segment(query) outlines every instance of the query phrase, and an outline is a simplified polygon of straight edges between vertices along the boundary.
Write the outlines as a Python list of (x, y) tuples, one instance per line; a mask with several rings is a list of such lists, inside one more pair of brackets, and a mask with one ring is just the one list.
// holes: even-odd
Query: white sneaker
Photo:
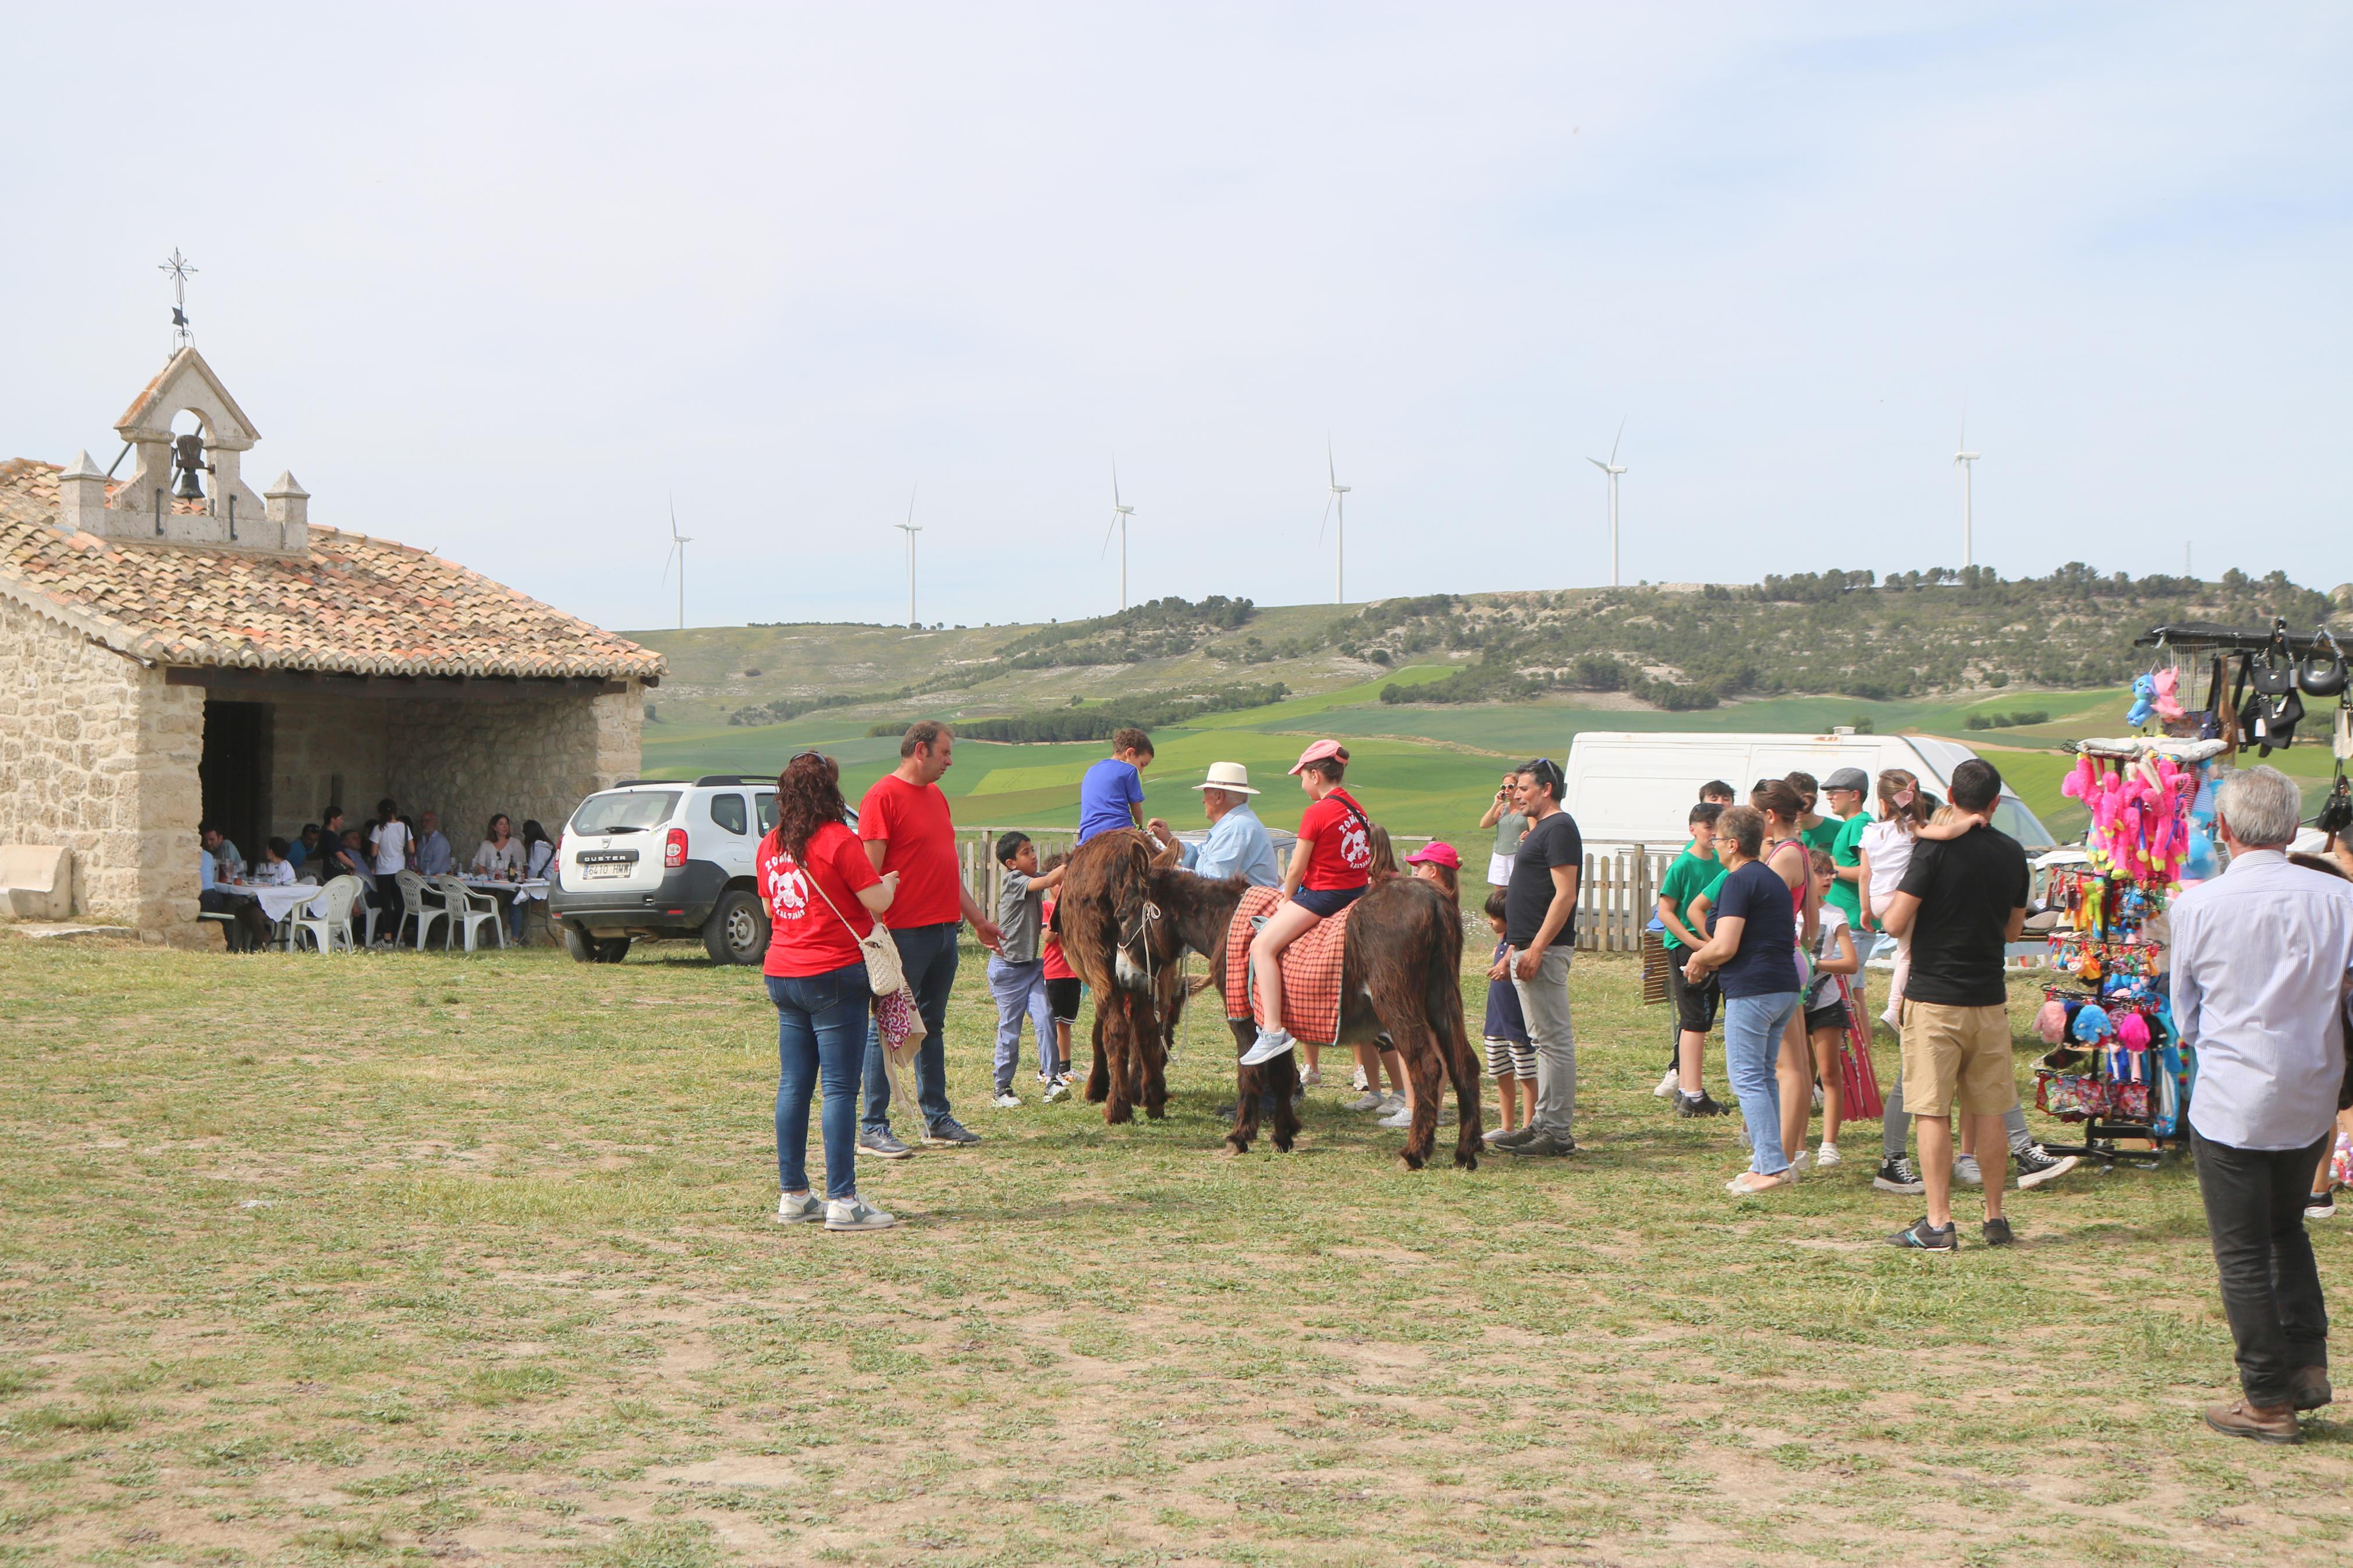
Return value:
[(1834, 1143), (1826, 1141), (1821, 1143), (1813, 1162), (1817, 1170), (1826, 1170), (1842, 1163), (1841, 1155)]
[(1679, 1069), (1670, 1068), (1651, 1092), (1656, 1098), (1665, 1098), (1679, 1090)]
[(777, 1223), (784, 1224), (814, 1221), (825, 1217), (825, 1203), (810, 1192), (781, 1194), (775, 1219)]
[(1790, 1159), (1786, 1172), (1793, 1180), (1800, 1176), (1813, 1162), (1813, 1155), (1808, 1151), (1801, 1149)]
[(1394, 1111), (1378, 1119), (1375, 1124), (1385, 1129), (1405, 1129), (1409, 1127), (1411, 1120), (1411, 1109), (1400, 1104)]
[(1319, 1068), (1311, 1067), (1304, 1070), (1300, 1076), (1299, 1081), (1303, 1087), (1316, 1087), (1321, 1085), (1323, 1081)]
[(1957, 1184), (1972, 1187), (1980, 1187), (1982, 1184), (1981, 1171), (1976, 1157), (1968, 1154), (1957, 1154), (1953, 1161), (1953, 1179)]
[(1008, 1089), (998, 1092), (994, 1098), (993, 1104), (999, 1109), (1010, 1109), (1017, 1108), (1022, 1103), (1018, 1097)]
[(1399, 1113), (1406, 1108), (1407, 1100), (1401, 1093), (1392, 1092), (1384, 1096), (1375, 1110), (1383, 1118)]
[(848, 1199), (828, 1200), (824, 1226), (828, 1231), (861, 1231), (889, 1228), (897, 1224), (894, 1216), (868, 1204), (855, 1195)]
[(1370, 1088), (1365, 1069), (1360, 1065), (1353, 1070), (1351, 1087), (1356, 1093), (1361, 1094), (1368, 1091)]
[(1260, 1032), (1252, 1047), (1239, 1058), (1240, 1066), (1258, 1066), (1272, 1060), (1293, 1050), (1295, 1044), (1286, 1031), (1277, 1028)]
[(1486, 1129), (1482, 1131), (1482, 1142), (1490, 1142), (1510, 1131), (1517, 1130), (1504, 1128), (1499, 1126)]
[(1823, 1097), (1821, 1086), (1817, 1083), (1812, 1086), (1810, 1093), (1810, 1100), (1811, 1110), (1818, 1112), (1823, 1108)]
[(1049, 1083), (1042, 1096), (1042, 1100), (1047, 1102), (1051, 1102), (1065, 1097), (1070, 1091), (1068, 1080), (1057, 1078)]

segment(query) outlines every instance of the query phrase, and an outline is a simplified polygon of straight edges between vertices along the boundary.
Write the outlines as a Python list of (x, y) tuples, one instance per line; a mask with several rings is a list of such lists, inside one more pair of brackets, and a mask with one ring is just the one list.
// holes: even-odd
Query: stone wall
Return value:
[(516, 825), (535, 817), (554, 837), (582, 797), (636, 773), (639, 764), (643, 691), (634, 681), (625, 692), (594, 698), (571, 691), (527, 698), (430, 700), (297, 697), (273, 699), (272, 834), (291, 839), (329, 804), (341, 804), (354, 824), (372, 815), (377, 801), (389, 795), (408, 816), (433, 809), (460, 858), (471, 855), (491, 814), (505, 811)]
[(0, 599), (0, 842), (65, 845), (75, 852), (75, 913), (134, 925), (153, 940), (196, 941), (198, 777), (202, 733), (202, 691), (165, 686), (162, 670), (144, 668), (65, 626)]

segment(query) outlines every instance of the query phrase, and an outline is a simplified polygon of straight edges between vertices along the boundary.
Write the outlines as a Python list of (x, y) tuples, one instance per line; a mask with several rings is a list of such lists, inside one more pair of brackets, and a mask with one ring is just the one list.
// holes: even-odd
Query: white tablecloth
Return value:
[(323, 887), (313, 884), (268, 885), (219, 883), (218, 889), (229, 895), (256, 899), (266, 917), (274, 924), (294, 910), (308, 908), (323, 894)]

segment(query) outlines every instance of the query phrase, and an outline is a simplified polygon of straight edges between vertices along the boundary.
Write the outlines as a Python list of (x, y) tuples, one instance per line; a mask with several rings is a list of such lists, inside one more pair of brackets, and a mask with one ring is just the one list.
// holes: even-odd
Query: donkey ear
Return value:
[(1178, 865), (1181, 858), (1181, 849), (1176, 842), (1172, 841), (1160, 847), (1151, 858), (1150, 865), (1155, 870), (1173, 868)]

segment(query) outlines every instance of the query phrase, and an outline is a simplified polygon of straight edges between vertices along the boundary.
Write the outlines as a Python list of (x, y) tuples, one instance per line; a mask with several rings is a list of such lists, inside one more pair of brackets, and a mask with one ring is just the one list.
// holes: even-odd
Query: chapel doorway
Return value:
[(219, 827), (249, 862), (258, 862), (272, 816), (269, 787), (272, 767), (272, 712), (269, 704), (207, 700), (205, 704), (200, 782), (202, 819)]

